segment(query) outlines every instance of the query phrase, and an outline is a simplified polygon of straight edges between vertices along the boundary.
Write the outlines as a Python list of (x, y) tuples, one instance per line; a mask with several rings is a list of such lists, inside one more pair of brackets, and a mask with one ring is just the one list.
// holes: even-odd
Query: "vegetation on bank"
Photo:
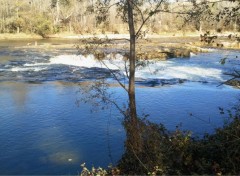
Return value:
[[(66, 32), (81, 34), (97, 34), (112, 33), (116, 34), (123, 33), (128, 33), (128, 26), (122, 18), (122, 15), (117, 5), (110, 8), (107, 16), (103, 16), (105, 7), (100, 5), (102, 4), (96, 0), (92, 1), (86, 0), (7, 0), (0, 0), (0, 33), (16, 33), (37, 34), (43, 37), (47, 37), (51, 34)], [(235, 13), (239, 10), (236, 1), (232, 0), (220, 2), (217, 4), (212, 3), (208, 4), (195, 5), (197, 1), (195, 3), (180, 0), (176, 1), (164, 1), (161, 5), (161, 12), (153, 16), (146, 24), (142, 31), (151, 34), (155, 33), (156, 34), (167, 32), (175, 33), (181, 30), (183, 33), (199, 31), (213, 30), (217, 32), (230, 31), (236, 32), (240, 30), (239, 19)], [(196, 13), (194, 17), (188, 16), (183, 13), (177, 14), (176, 11), (183, 10), (184, 12), (192, 8)], [(140, 8), (144, 13), (148, 13), (149, 4), (143, 5), (147, 9)], [(221, 13), (224, 8), (229, 9), (229, 10)], [(204, 13), (201, 14), (197, 11), (203, 11), (208, 10)], [(230, 10), (231, 20), (228, 16)], [(210, 16), (216, 16), (213, 20)], [(103, 23), (98, 23), (103, 21)]]
[(193, 175), (197, 174), (206, 175), (240, 175), (240, 104), (231, 110), (224, 111), (221, 107), (220, 109), (220, 114), (228, 114), (229, 118), (225, 122), (224, 127), (216, 129), (214, 134), (206, 134), (201, 138), (192, 135), (190, 131), (183, 131), (180, 127), (176, 127), (176, 130), (172, 132), (168, 131), (162, 124), (155, 124), (145, 120), (140, 121), (141, 135), (143, 143), (142, 151), (137, 154), (132, 150), (126, 150), (124, 154), (116, 167), (111, 167), (107, 170), (100, 168), (93, 168), (88, 170), (85, 165), (81, 165), (83, 169), (81, 175), (94, 175), (98, 174), (107, 175), (136, 175)]

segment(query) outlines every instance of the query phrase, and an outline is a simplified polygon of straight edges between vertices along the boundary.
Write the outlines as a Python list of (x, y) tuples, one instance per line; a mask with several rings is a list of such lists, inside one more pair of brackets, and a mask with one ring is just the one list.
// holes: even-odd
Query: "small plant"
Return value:
[(80, 175), (83, 176), (96, 176), (111, 175), (119, 175), (120, 171), (119, 169), (114, 167), (111, 165), (109, 165), (109, 169), (108, 170), (102, 169), (104, 168), (98, 167), (99, 168), (92, 167), (90, 171), (88, 168), (87, 168), (85, 163), (84, 163), (80, 165), (82, 167), (82, 171)]

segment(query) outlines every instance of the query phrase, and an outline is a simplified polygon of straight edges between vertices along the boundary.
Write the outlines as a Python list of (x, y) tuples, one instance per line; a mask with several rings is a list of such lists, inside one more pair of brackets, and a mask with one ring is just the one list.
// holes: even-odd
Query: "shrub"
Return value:
[(229, 111), (229, 119), (222, 128), (217, 128), (214, 134), (207, 134), (202, 138), (192, 137), (190, 131), (182, 131), (178, 126), (175, 131), (171, 132), (165, 129), (163, 125), (159, 125), (145, 121), (141, 121), (141, 135), (143, 144), (143, 148), (141, 152), (136, 154), (136, 152), (127, 148), (118, 166), (122, 174), (172, 174), (176, 175), (183, 174), (214, 174), (218, 175), (223, 174), (231, 174), (238, 175), (240, 171), (240, 106), (234, 108), (235, 112), (234, 114)]
[[(144, 120), (139, 120), (138, 127), (140, 133), (142, 145), (142, 149), (138, 151), (134, 151), (129, 144), (133, 143), (126, 140), (125, 145), (125, 151), (116, 168), (107, 170), (93, 168), (90, 172), (84, 165), (82, 165), (83, 169), (82, 175), (94, 175), (98, 174), (103, 175), (109, 174), (116, 175), (122, 174), (133, 175), (181, 175), (197, 175), (201, 174), (214, 175), (239, 175), (240, 171), (240, 104), (231, 110), (225, 111), (220, 107), (220, 114), (228, 113), (229, 117), (222, 128), (217, 128), (214, 134), (207, 134), (201, 138), (191, 136), (191, 132), (182, 130), (177, 126), (175, 131), (169, 131), (161, 124), (157, 124)], [(124, 126), (127, 132), (131, 128), (131, 124), (125, 121)]]
[(50, 20), (46, 19), (48, 18), (46, 17), (42, 15), (43, 16), (37, 16), (35, 19), (35, 21), (33, 21), (33, 29), (34, 33), (35, 33), (43, 37), (44, 38), (48, 37), (49, 34), (53, 33), (53, 27)]
[(9, 18), (6, 23), (7, 23), (8, 32), (13, 33), (19, 32), (18, 31), (17, 32), (18, 28), (20, 33), (20, 31), (22, 31), (26, 25), (26, 23), (24, 19), (23, 18), (19, 18), (13, 17), (14, 18)]

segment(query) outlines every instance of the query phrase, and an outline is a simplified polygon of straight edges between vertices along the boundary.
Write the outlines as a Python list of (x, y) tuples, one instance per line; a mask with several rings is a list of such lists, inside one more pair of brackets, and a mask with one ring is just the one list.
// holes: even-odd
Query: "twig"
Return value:
[(132, 144), (130, 144), (132, 149), (132, 151), (134, 155), (142, 166), (146, 169), (147, 172), (149, 172), (148, 168), (146, 167), (137, 155), (134, 150)]

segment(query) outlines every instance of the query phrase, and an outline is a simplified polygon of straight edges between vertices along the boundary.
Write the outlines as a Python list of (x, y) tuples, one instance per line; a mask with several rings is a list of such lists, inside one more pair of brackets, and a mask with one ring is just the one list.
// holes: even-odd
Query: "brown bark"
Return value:
[(136, 42), (136, 38), (133, 15), (133, 0), (127, 0), (128, 14), (128, 21), (130, 37), (130, 48), (129, 61), (130, 65), (129, 76), (129, 87), (128, 91), (129, 101), (129, 120), (127, 126), (128, 140), (127, 145), (129, 145), (128, 147), (136, 152), (140, 151), (141, 149), (141, 140), (138, 121), (136, 105), (135, 90), (135, 71), (136, 51), (136, 47), (135, 49)]

